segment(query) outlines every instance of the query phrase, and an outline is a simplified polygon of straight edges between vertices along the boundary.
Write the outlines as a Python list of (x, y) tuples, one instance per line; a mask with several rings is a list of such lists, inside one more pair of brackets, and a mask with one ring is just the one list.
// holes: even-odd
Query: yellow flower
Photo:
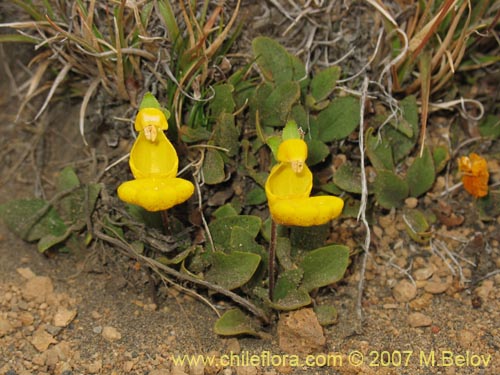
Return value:
[(324, 196), (310, 197), (312, 186), (312, 174), (305, 162), (307, 155), (307, 144), (301, 139), (288, 139), (281, 143), (278, 150), (277, 158), (280, 163), (273, 167), (265, 185), (265, 189), (271, 214), (275, 222), (282, 225), (305, 226), (321, 225), (341, 215), (344, 203), (342, 199), (332, 196)]
[(194, 187), (191, 182), (176, 177), (178, 169), (178, 157), (175, 149), (163, 132), (169, 127), (165, 116), (161, 110), (156, 108), (144, 108), (139, 111), (135, 121), (135, 128), (139, 134), (131, 150), (129, 164), (135, 180), (125, 182), (118, 187), (118, 197), (125, 202), (138, 205), (149, 211), (156, 211), (165, 210), (183, 202), (189, 198), (194, 192)]

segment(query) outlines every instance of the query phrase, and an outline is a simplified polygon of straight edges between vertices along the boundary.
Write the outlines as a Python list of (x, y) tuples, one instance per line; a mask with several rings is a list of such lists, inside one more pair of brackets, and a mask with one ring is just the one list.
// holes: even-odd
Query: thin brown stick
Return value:
[(96, 237), (113, 245), (142, 261), (152, 268), (161, 270), (167, 274), (174, 277), (179, 280), (190, 282), (214, 291), (228, 297), (251, 312), (265, 323), (269, 324), (269, 318), (265, 312), (244, 298), (222, 287), (180, 272), (161, 263), (155, 260), (138, 253), (127, 243), (119, 239), (110, 236), (99, 231), (95, 231), (94, 233)]
[(269, 299), (273, 302), (273, 298), (275, 283), (275, 256), (277, 241), (277, 225), (275, 221), (271, 219), (271, 235), (269, 247)]

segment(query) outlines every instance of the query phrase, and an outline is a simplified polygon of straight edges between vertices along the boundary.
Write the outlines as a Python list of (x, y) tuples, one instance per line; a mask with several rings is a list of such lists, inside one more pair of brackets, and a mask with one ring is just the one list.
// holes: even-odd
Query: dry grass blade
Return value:
[(436, 31), (439, 26), (443, 21), (443, 20), (450, 10), (454, 7), (458, 0), (446, 0), (438, 14), (427, 24), (423, 27), (421, 31), (410, 41), (410, 51), (412, 51), (412, 59), (416, 58), (432, 36)]
[(118, 22), (116, 16), (114, 19), (115, 30), (116, 48), (117, 57), (116, 78), (117, 89), (121, 98), (128, 100), (129, 96), (125, 84), (124, 70), (123, 61), (123, 56), (121, 48), (120, 34)]
[(65, 78), (68, 73), (72, 67), (72, 65), (68, 63), (63, 66), (63, 67), (56, 77), (46, 98), (45, 101), (40, 109), (34, 119), (35, 122), (45, 110), (47, 107), (55, 92), (57, 88)]
[(179, 3), (186, 26), (188, 35), (189, 37), (189, 44), (190, 48), (194, 47), (196, 43), (196, 40), (194, 31), (192, 27), (192, 21), (191, 21), (185, 6), (184, 0), (180, 0)]
[(392, 16), (390, 14), (385, 8), (384, 5), (375, 0), (367, 0), (367, 2), (371, 5), (387, 19), (394, 27), (398, 28), (399, 26)]
[(359, 146), (361, 157), (361, 174), (362, 194), (361, 203), (357, 217), (358, 222), (360, 219), (366, 231), (365, 235), (365, 239), (363, 247), (364, 252), (360, 272), (360, 276), (358, 286), (358, 293), (356, 307), (359, 323), (361, 329), (363, 322), (363, 316), (362, 301), (364, 288), (365, 276), (367, 265), (367, 260), (370, 254), (371, 234), (370, 227), (366, 217), (367, 202), (368, 196), (368, 191), (367, 178), (365, 164), (364, 130), (364, 122), (365, 104), (367, 99), (369, 80), (365, 75), (361, 89), (360, 108), (360, 124), (359, 137), (360, 139)]
[(34, 74), (31, 78), (29, 87), (27, 91), (26, 96), (27, 97), (31, 96), (33, 94), (40, 84), (42, 78), (48, 67), (50, 63), (50, 60), (46, 59), (38, 66), (38, 67)]
[(210, 59), (220, 47), (225, 39), (226, 39), (229, 33), (237, 18), (241, 3), (241, 0), (238, 0), (236, 6), (235, 10), (234, 10), (231, 18), (228, 23), (224, 29), (210, 45), (205, 51), (206, 57), (207, 55)]
[(420, 144), (420, 156), (422, 157), (424, 149), (426, 133), (429, 105), (429, 101), (431, 89), (430, 90), (431, 82), (431, 55), (430, 51), (426, 51), (421, 54), (419, 62), (420, 75), (421, 89), (420, 93), (421, 97), (421, 121)]
[(16, 115), (15, 122), (18, 122), (26, 106), (33, 98), (50, 89), (51, 86), (50, 83), (46, 83), (41, 86), (37, 87), (31, 95), (24, 95), (23, 99), (19, 105), (19, 107)]
[(86, 140), (85, 135), (84, 123), (86, 110), (91, 97), (101, 81), (98, 77), (92, 81), (92, 82), (86, 92), (82, 101), (82, 103), (80, 108), (79, 119), (79, 126), (80, 134), (85, 145), (85, 146), (89, 146)]

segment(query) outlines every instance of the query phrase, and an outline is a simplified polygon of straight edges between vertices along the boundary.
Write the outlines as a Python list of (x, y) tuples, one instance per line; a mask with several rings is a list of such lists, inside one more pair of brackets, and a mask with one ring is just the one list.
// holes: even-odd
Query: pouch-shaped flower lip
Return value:
[(134, 204), (142, 207), (148, 211), (159, 211), (166, 210), (185, 201), (191, 197), (194, 192), (194, 186), (190, 181), (179, 178), (144, 178), (125, 182), (118, 187), (118, 195), (120, 199), (128, 203)]
[(175, 149), (162, 131), (159, 131), (154, 142), (149, 141), (145, 136), (144, 132), (140, 132), (132, 148), (130, 155), (129, 163), (132, 173), (136, 179), (150, 178), (154, 177), (161, 178), (174, 178), (177, 173), (179, 160)]
[(274, 221), (278, 224), (294, 226), (309, 226), (322, 225), (339, 216), (342, 212), (344, 201), (340, 198), (333, 196), (316, 196), (314, 197), (300, 198), (284, 200), (279, 200), (269, 204), (270, 211)]
[(303, 198), (309, 197), (312, 189), (312, 173), (306, 164), (298, 174), (293, 169), (291, 163), (279, 163), (273, 167), (267, 180), (265, 185), (265, 189), (269, 204), (279, 200)]
[(458, 161), (459, 169), (462, 173), (462, 182), (465, 190), (470, 194), (477, 198), (485, 197), (488, 193), (488, 186), (489, 174), (486, 159), (475, 153), (471, 153), (469, 157), (465, 156), (461, 157)]
[(164, 113), (160, 109), (156, 108), (142, 108), (138, 113), (135, 120), (134, 127), (137, 132), (143, 131), (146, 127), (153, 126), (160, 130), (168, 130), (168, 123)]

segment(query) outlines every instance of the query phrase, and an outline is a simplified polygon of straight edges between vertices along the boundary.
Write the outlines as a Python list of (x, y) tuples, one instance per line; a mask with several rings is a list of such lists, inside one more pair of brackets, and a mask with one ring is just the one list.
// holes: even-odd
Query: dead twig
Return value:
[(138, 253), (134, 248), (124, 241), (110, 236), (97, 230), (94, 233), (96, 237), (111, 244), (124, 251), (128, 254), (142, 261), (154, 270), (160, 270), (171, 276), (175, 277), (178, 280), (189, 282), (202, 287), (209, 289), (226, 296), (252, 313), (257, 317), (267, 324), (270, 322), (269, 318), (265, 312), (244, 298), (224, 288), (204, 280), (198, 279), (192, 276), (180, 272), (144, 255)]

